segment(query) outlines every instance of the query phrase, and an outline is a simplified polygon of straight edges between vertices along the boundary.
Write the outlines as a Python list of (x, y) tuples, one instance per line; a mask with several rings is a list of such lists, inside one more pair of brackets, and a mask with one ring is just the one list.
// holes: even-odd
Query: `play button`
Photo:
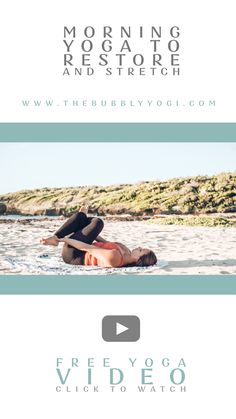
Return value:
[(123, 324), (117, 323), (116, 324), (116, 335), (118, 335), (129, 329), (130, 328), (126, 328), (128, 327), (121, 325)]
[(109, 316), (105, 316), (102, 321), (102, 336), (105, 341), (110, 342), (136, 342), (140, 337), (140, 319), (136, 316), (130, 315), (124, 316), (113, 315)]

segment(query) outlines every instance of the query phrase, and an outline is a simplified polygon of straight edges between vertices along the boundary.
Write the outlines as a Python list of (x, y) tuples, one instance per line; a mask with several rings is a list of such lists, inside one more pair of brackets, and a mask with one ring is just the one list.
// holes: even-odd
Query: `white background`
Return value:
[[(13, 121), (90, 121), (153, 121), (184, 121), (233, 122), (235, 118), (235, 24), (234, 1), (199, 0), (194, 2), (187, 0), (160, 0), (148, 0), (144, 2), (133, 0), (112, 2), (108, 0), (81, 2), (77, 0), (43, 0), (39, 1), (23, 0), (5, 2), (0, 17), (1, 71), (0, 88), (0, 117), (2, 122)], [(75, 26), (79, 31), (86, 26), (91, 25), (98, 29), (108, 24), (116, 28), (122, 26), (142, 27), (162, 26), (164, 31), (172, 25), (179, 25), (181, 29), (181, 77), (118, 77), (106, 78), (102, 76), (90, 77), (63, 77), (63, 26)], [(65, 99), (106, 100), (163, 100), (180, 100), (185, 106), (167, 108), (167, 106), (140, 109), (136, 107), (118, 108), (97, 108), (86, 107), (64, 108), (60, 102)], [(24, 108), (21, 104), (22, 99), (54, 99), (60, 106), (35, 108)], [(187, 100), (206, 101), (216, 99), (216, 107), (187, 107)]]
[[(63, 296), (59, 297), (45, 296), (0, 296), (1, 337), (0, 352), (0, 416), (5, 419), (80, 418), (156, 418), (167, 419), (180, 417), (184, 419), (235, 418), (235, 297), (181, 296), (141, 296), (137, 297), (125, 296)], [(1, 65), (0, 70), (0, 122), (16, 122), (47, 121), (70, 122), (115, 121), (162, 122), (166, 121), (233, 122), (235, 118), (234, 96), (235, 92), (235, 15), (233, 11), (234, 2), (229, 0), (222, 2), (210, 0), (188, 1), (147, 0), (143, 2), (120, 0), (116, 2), (105, 0), (84, 2), (53, 0), (49, 1), (13, 0), (5, 3), (1, 9), (0, 22)], [(88, 26), (123, 25), (162, 26), (179, 25), (181, 29), (181, 78), (152, 77), (136, 78), (62, 78), (63, 32), (64, 25)], [(174, 360), (184, 357), (187, 363), (187, 393), (162, 393), (142, 394), (131, 392), (124, 394), (99, 393), (55, 394), (55, 357), (78, 356), (100, 358), (104, 356), (123, 360), (131, 355), (141, 359), (149, 355), (158, 361), (167, 356)], [(216, 107), (144, 108), (102, 109), (57, 107), (53, 108), (22, 108), (21, 99), (53, 99), (59, 102), (65, 99), (92, 99), (96, 100), (179, 99), (184, 103), (188, 100), (216, 100)], [(108, 314), (135, 314), (141, 318), (141, 338), (139, 342), (130, 344), (108, 344), (101, 340), (101, 318)]]
[[(235, 418), (235, 350), (235, 296), (1, 296), (0, 301), (1, 334), (0, 361), (1, 378), (0, 383), (1, 402), (0, 407), (0, 416), (5, 419), (21, 418), (30, 419), (53, 418), (57, 419), (94, 418), (155, 418), (169, 419), (175, 417), (184, 419)], [(83, 361), (88, 357), (94, 357), (98, 370), (103, 357), (111, 357), (114, 366), (122, 365), (130, 356), (137, 358), (138, 365), (143, 365), (143, 357), (153, 357), (157, 374), (156, 385), (160, 384), (159, 379), (165, 373), (160, 366), (161, 357), (169, 357), (173, 364), (183, 356), (186, 363), (186, 393), (152, 393), (142, 394), (127, 390), (126, 394), (104, 392), (98, 393), (79, 393), (61, 394), (55, 392), (56, 379), (55, 362), (57, 356), (65, 358), (76, 357)], [(130, 314), (139, 315), (141, 322), (141, 339), (135, 343), (108, 343), (103, 341), (101, 335), (101, 320), (107, 314)], [(105, 372), (100, 368), (101, 376)], [(132, 382), (132, 374), (128, 379)]]

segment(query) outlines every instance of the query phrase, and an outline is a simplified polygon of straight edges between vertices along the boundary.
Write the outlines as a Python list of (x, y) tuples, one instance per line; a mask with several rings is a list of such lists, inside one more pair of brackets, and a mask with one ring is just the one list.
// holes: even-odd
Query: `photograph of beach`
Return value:
[(223, 275), (236, 274), (236, 145), (231, 143), (25, 143), (0, 143), (1, 158), (0, 211), (0, 274), (45, 275), (119, 275), (123, 274), (148, 275)]

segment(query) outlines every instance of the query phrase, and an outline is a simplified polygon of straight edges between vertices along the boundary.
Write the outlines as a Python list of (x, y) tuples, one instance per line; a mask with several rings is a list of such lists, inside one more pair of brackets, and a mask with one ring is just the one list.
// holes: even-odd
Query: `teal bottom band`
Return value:
[(236, 294), (236, 276), (225, 275), (221, 276), (205, 276), (199, 275), (189, 276), (141, 276), (129, 275), (112, 277), (106, 276), (60, 276), (24, 276), (20, 275), (12, 276), (0, 276), (0, 294), (5, 295), (102, 295), (126, 295), (191, 295), (217, 295), (226, 294), (224, 295)]

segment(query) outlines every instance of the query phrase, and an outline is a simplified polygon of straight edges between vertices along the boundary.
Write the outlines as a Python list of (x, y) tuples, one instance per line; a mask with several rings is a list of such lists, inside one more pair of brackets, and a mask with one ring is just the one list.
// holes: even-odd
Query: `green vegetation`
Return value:
[(98, 215), (115, 214), (148, 215), (152, 216), (160, 214), (173, 215), (188, 215), (234, 213), (236, 212), (236, 172), (232, 173), (222, 173), (215, 176), (201, 176), (182, 178), (177, 178), (165, 181), (140, 182), (135, 184), (114, 185), (106, 187), (96, 186), (90, 186), (67, 188), (46, 188), (31, 190), (25, 190), (0, 196), (0, 201), (7, 205), (7, 213), (36, 214), (40, 214), (69, 215), (77, 210), (83, 203), (89, 203), (90, 211)]

